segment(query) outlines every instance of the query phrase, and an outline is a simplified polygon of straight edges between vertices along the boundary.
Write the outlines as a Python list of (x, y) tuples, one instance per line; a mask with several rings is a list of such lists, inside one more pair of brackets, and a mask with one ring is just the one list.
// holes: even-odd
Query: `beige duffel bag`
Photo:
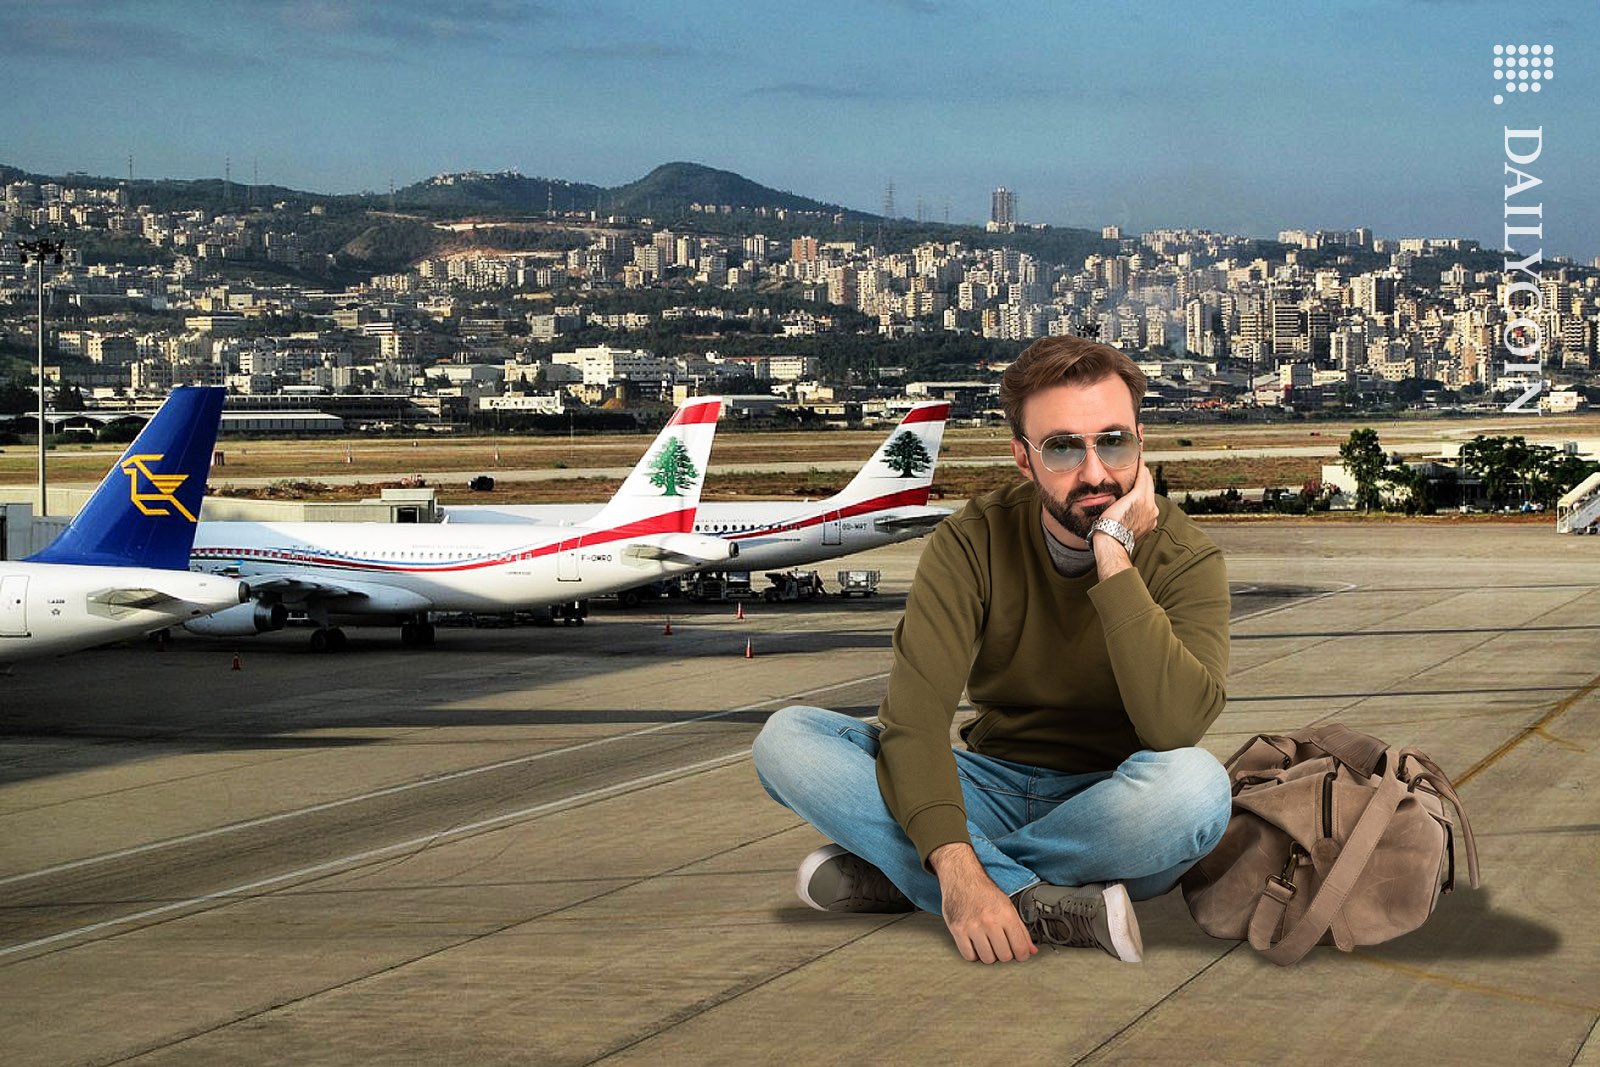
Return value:
[(1282, 735), (1256, 735), (1225, 763), (1233, 784), (1233, 813), (1221, 842), (1180, 881), (1190, 913), (1205, 932), (1221, 939), (1245, 939), (1266, 958), (1283, 966), (1298, 961), (1316, 944), (1331, 944), (1344, 951), (1388, 940), (1419, 927), (1431, 914), (1439, 896), (1454, 887), (1456, 828), (1465, 847), (1470, 884), (1478, 888), (1478, 864), (1471, 828), (1455, 790), (1438, 765), (1413, 748), (1395, 749), (1371, 736), (1335, 724)]

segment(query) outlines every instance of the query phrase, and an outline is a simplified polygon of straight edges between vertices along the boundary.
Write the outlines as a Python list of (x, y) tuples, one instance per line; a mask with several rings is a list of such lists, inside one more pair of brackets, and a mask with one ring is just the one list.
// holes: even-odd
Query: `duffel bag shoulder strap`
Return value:
[(1396, 776), (1398, 754), (1389, 749), (1383, 777), (1329, 873), (1308, 908), (1297, 923), (1276, 944), (1271, 941), (1297, 888), (1279, 879), (1269, 878), (1252, 916), (1248, 931), (1248, 942), (1267, 959), (1280, 965), (1292, 964), (1302, 958), (1326, 932), (1370, 860), (1406, 792), (1406, 784)]

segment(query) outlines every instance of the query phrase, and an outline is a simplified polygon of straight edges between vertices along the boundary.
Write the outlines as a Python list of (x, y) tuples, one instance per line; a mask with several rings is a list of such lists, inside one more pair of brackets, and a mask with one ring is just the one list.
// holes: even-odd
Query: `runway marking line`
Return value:
[(1576, 704), (1600, 688), (1600, 675), (1596, 675), (1581, 687), (1555, 703), (1551, 710), (1534, 723), (1525, 727), (1476, 763), (1454, 781), (1458, 788), (1466, 784), (1483, 771), (1488, 769), (1520, 745), (1531, 736), (1543, 736), (1559, 745), (1565, 745), (1583, 751), (1581, 747), (1568, 742), (1562, 742), (1546, 733), (1546, 728), (1557, 719), (1563, 716)]
[[(106, 853), (0, 878), (0, 887), (143, 854), (211, 839), (221, 836), (427, 787), (442, 784), (619, 741), (631, 739), (678, 727), (754, 710), (771, 704), (887, 678), (889, 672), (880, 672), (868, 676), (779, 696), (756, 703), (555, 749), (387, 787), (348, 797)], [(1353, 583), (1339, 588), (1246, 614), (1230, 620), (1230, 625), (1357, 589)]]
[(199, 842), (220, 836), (423, 788), (447, 783), (620, 741), (634, 739), (666, 730), (750, 711), (772, 704), (790, 701), (849, 686), (877, 681), (888, 677), (887, 671), (775, 697), (751, 704), (657, 725), (580, 743), (387, 787), (348, 797), (217, 827), (0, 878), (0, 887), (168, 848)]
[(1421, 967), (1383, 958), (1364, 951), (1350, 952), (1349, 959), (1412, 978), (1432, 983), (1452, 990), (1505, 999), (1536, 1006), (1552, 1008), (1591, 1017), (1600, 1011), (1600, 1001), (1588, 1003), (1557, 997), (1526, 993), (1486, 983), (1464, 980)]
[(258, 880), (71, 929), (31, 941), (0, 947), (0, 958), (10, 956), (216, 902), (248, 898), (258, 891), (308, 878), (359, 867), (366, 863), (466, 837), (516, 822), (615, 797), (667, 781), (710, 770), (749, 758), (748, 751), (738, 751), (551, 801), (466, 824), (355, 853)]
[[(263, 889), (314, 876), (336, 872), (396, 854), (462, 838), (522, 820), (621, 795), (676, 778), (714, 769), (749, 758), (749, 752), (738, 751), (474, 822), (338, 858), (251, 882), (0, 948), (0, 959), (210, 903), (239, 899)], [(435, 778), (257, 820), (79, 861), (53, 869), (60, 870), (172, 845), (187, 840), (198, 840), (254, 825), (476, 774), (577, 750), (751, 710), (782, 701), (888, 677), (887, 671), (874, 675), (765, 700), (744, 706), (631, 732)], [(1564, 713), (1578, 701), (1600, 687), (1599, 674), (1578, 691), (1561, 700), (1550, 712), (1487, 755), (1457, 780), (1462, 785)], [(1357, 588), (1351, 585), (1240, 617), (1230, 623), (1280, 611)], [(7, 879), (13, 881), (47, 872), (43, 871)]]

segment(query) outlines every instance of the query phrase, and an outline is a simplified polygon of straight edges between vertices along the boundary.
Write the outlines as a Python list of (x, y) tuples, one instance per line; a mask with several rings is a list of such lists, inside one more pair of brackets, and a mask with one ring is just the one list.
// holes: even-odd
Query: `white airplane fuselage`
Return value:
[(244, 599), (239, 581), (224, 576), (149, 568), (10, 562), (0, 565), (0, 662), (51, 655), (145, 634), (238, 605)]
[[(731, 569), (754, 572), (785, 570), (877, 548), (926, 534), (952, 510), (915, 504), (888, 506), (838, 505), (826, 500), (808, 503), (770, 502), (702, 502), (694, 522), (694, 533), (719, 537), (739, 545), (738, 556), (724, 566), (701, 569)], [(446, 526), (531, 526), (535, 529), (564, 528), (591, 518), (602, 506), (598, 504), (569, 505), (446, 506)]]
[[(430, 610), (499, 612), (578, 599), (671, 577), (728, 555), (727, 546), (716, 539), (681, 533), (629, 533), (624, 530), (393, 524), (201, 522), (191, 558), (196, 569), (245, 577), (291, 574), (350, 591), (330, 613), (341, 615), (411, 615)], [(298, 597), (288, 592), (281, 599), (293, 605)]]

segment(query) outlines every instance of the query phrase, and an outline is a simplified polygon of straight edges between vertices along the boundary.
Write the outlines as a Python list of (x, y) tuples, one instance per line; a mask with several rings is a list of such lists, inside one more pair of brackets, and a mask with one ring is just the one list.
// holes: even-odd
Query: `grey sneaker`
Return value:
[(914, 911), (916, 906), (878, 868), (836, 844), (831, 844), (815, 850), (800, 864), (796, 884), (797, 895), (811, 908), (827, 912), (888, 913)]
[(1063, 887), (1041, 882), (1017, 894), (1017, 907), (1022, 918), (1036, 942), (1075, 947), (1098, 947), (1123, 962), (1141, 962), (1143, 953), (1141, 935), (1128, 894), (1121, 883), (1097, 883), (1079, 887)]

